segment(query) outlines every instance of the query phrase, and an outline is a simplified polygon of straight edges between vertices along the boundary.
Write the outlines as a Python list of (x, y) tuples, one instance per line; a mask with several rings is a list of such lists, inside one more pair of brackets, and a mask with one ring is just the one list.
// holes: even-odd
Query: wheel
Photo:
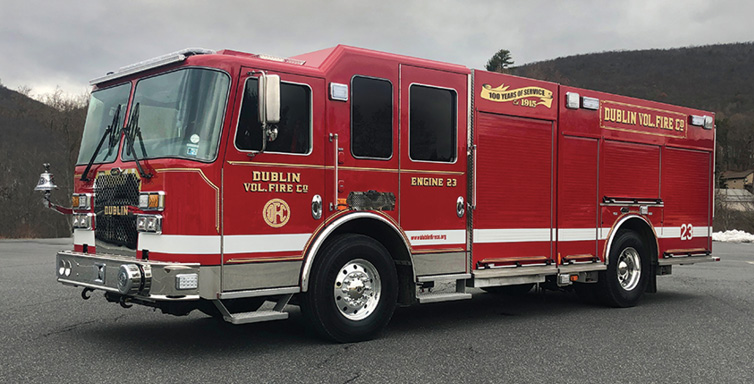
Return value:
[(527, 294), (534, 286), (534, 283), (527, 283), (527, 284), (504, 286), (486, 287), (481, 289), (489, 293), (510, 296), (519, 296)]
[(396, 305), (398, 291), (397, 282), (397, 274), (393, 261), (385, 247), (373, 239), (363, 235), (348, 234), (337, 237), (327, 244), (317, 256), (311, 271), (308, 292), (301, 295), (300, 305), (303, 313), (317, 332), (325, 337), (338, 342), (352, 342), (372, 339), (381, 333), (391, 318)]
[(620, 307), (631, 307), (637, 304), (644, 292), (649, 280), (649, 251), (638, 234), (632, 231), (621, 231), (616, 235), (613, 245), (610, 250), (607, 270), (600, 272), (597, 292), (601, 301), (609, 306)]
[[(244, 298), (223, 300), (223, 303), (230, 313), (238, 313), (255, 311), (264, 303), (264, 299), (256, 297), (251, 298)], [(217, 308), (213, 302), (208, 300), (202, 300), (197, 308), (203, 313), (217, 319), (223, 319), (223, 315)]]

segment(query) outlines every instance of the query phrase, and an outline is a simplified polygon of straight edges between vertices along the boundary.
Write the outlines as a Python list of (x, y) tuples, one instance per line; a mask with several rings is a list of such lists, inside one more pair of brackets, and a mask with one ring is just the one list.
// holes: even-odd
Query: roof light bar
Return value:
[(96, 78), (90, 81), (90, 85), (97, 85), (112, 80), (133, 74), (173, 63), (185, 60), (188, 56), (206, 54), (213, 54), (215, 51), (202, 48), (187, 48), (178, 51), (163, 55), (143, 61), (122, 67), (116, 71), (101, 77)]
[(297, 59), (285, 58), (271, 55), (263, 54), (257, 54), (256, 57), (263, 60), (273, 61), (278, 62), (291, 64), (298, 65), (304, 65), (306, 61)]

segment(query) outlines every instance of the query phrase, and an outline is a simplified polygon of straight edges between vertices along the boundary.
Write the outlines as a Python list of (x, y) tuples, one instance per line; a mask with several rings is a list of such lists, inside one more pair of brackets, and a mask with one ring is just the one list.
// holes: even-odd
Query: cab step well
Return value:
[[(450, 301), (464, 300), (473, 298), (471, 294), (466, 292), (466, 282), (471, 276), (471, 274), (450, 274), (448, 275), (423, 276), (417, 277), (417, 287), (416, 298), (419, 304), (423, 304)], [(455, 287), (452, 286), (455, 282)]]

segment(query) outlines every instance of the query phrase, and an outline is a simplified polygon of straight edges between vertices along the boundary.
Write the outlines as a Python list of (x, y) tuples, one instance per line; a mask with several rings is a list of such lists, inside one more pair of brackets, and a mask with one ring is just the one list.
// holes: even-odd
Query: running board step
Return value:
[(697, 263), (709, 262), (713, 262), (720, 261), (720, 257), (705, 255), (699, 256), (685, 256), (681, 257), (679, 256), (662, 258), (658, 260), (658, 265), (662, 266), (673, 265), (689, 265)]
[(276, 320), (280, 320), (287, 319), (289, 314), (286, 312), (280, 312), (273, 310), (267, 310), (263, 311), (258, 311), (239, 313), (232, 314), (229, 316), (224, 316), (224, 320), (235, 325), (252, 323)]
[(552, 275), (557, 274), (559, 268), (555, 265), (548, 265), (544, 266), (529, 266), (502, 268), (480, 269), (473, 271), (474, 279), (484, 279), (506, 277), (512, 277), (536, 275)]
[(457, 292), (453, 293), (430, 293), (421, 295), (417, 297), (418, 302), (421, 304), (440, 302), (462, 300), (471, 299), (472, 295), (469, 293), (460, 293)]

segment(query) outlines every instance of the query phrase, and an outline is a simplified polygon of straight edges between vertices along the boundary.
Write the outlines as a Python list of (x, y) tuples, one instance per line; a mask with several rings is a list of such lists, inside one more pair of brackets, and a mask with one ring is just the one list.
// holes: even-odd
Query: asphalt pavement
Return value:
[(659, 293), (646, 295), (638, 307), (623, 309), (606, 308), (580, 301), (574, 294), (558, 292), (531, 293), (519, 298), (507, 298), (476, 291), (472, 300), (398, 308), (385, 334), (378, 340), (352, 344), (334, 344), (322, 340), (308, 330), (298, 308), (292, 306), (289, 320), (236, 326), (209, 318), (197, 312), (178, 318), (138, 306), (128, 309), (106, 302), (99, 292), (86, 302), (80, 298), (80, 289), (59, 285), (55, 280), (54, 251), (70, 248), (70, 239), (47, 240), (0, 240), (0, 383), (202, 382), (371, 383), (443, 382), (496, 383), (520, 382), (597, 383), (754, 383), (754, 244), (714, 243), (714, 254), (723, 258), (720, 262), (673, 268), (673, 275), (658, 277)]

